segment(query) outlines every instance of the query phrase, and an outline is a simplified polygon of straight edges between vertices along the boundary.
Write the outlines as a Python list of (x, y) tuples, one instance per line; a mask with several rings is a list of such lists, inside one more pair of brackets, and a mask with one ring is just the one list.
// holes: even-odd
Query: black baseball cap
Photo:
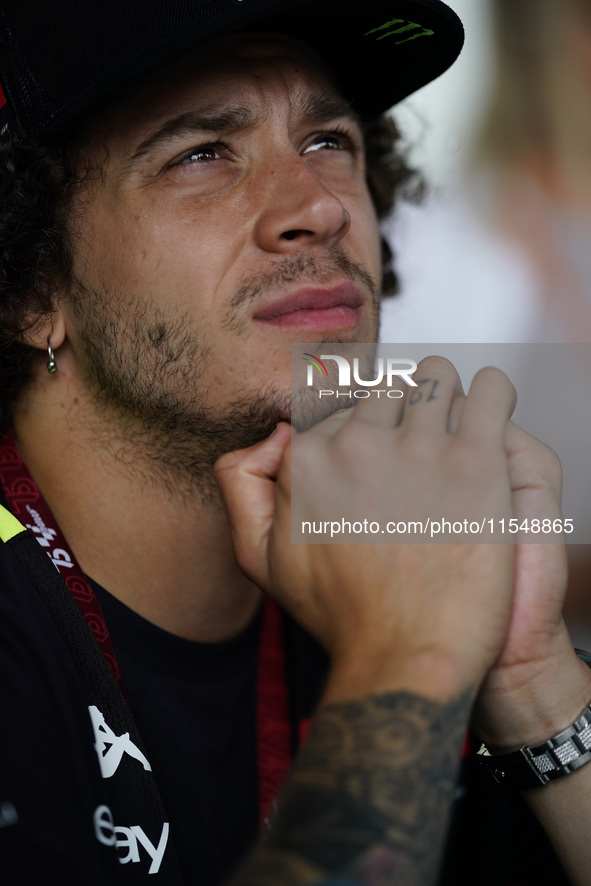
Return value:
[(288, 34), (314, 47), (336, 73), (347, 96), (362, 117), (376, 116), (444, 72), (459, 55), (465, 34), (457, 15), (439, 0), (263, 0), (0, 0), (0, 130), (17, 130), (34, 137), (45, 137), (86, 111), (199, 44), (233, 31), (255, 29)]

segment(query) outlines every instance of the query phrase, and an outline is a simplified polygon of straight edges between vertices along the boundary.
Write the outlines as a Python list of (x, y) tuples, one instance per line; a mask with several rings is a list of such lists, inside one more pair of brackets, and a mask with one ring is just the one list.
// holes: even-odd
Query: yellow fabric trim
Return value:
[(25, 528), (5, 507), (0, 506), (0, 538), (3, 542), (7, 542), (17, 535), (27, 530)]

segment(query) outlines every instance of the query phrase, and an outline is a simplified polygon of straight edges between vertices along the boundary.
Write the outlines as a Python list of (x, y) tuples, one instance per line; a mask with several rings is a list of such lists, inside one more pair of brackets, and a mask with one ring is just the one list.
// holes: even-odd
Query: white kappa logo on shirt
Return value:
[(151, 766), (145, 756), (131, 740), (127, 732), (118, 737), (106, 723), (103, 713), (93, 704), (89, 709), (95, 736), (95, 748), (99, 761), (102, 777), (109, 778), (115, 773), (125, 753), (141, 762), (146, 771), (151, 771)]

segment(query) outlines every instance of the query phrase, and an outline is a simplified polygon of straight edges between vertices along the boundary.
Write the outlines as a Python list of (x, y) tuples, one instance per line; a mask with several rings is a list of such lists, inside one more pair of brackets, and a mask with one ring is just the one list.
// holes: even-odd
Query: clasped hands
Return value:
[(323, 503), (330, 501), (371, 512), (385, 525), (394, 512), (457, 519), (476, 513), (490, 519), (560, 518), (561, 468), (555, 452), (510, 422), (517, 398), (510, 380), (497, 368), (479, 371), (465, 397), (455, 368), (441, 357), (430, 357), (420, 363), (414, 379), (436, 381), (436, 397), (361, 400), (353, 410), (340, 411), (303, 434), (297, 435), (283, 423), (270, 438), (252, 448), (224, 455), (215, 467), (229, 517), (236, 559), (243, 571), (287, 610), (328, 650), (332, 663), (328, 692), (330, 701), (401, 687), (442, 701), (468, 690), (476, 700), (474, 722), (483, 740), (502, 751), (544, 739), (570, 721), (591, 696), (588, 672), (575, 656), (561, 614), (566, 588), (566, 561), (563, 543), (515, 543), (513, 538), (465, 543), (291, 544), (292, 489), (297, 489), (311, 517), (321, 521)]

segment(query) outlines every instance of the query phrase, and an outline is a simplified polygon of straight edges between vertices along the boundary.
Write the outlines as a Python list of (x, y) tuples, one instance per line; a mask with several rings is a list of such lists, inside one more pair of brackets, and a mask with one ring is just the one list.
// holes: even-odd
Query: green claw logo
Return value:
[(434, 35), (434, 31), (424, 27), (419, 24), (401, 19), (394, 19), (365, 33), (365, 37), (380, 32), (385, 31), (385, 33), (380, 33), (375, 40), (381, 40), (391, 36), (400, 36), (403, 38), (396, 41), (394, 45), (399, 45), (422, 37)]

